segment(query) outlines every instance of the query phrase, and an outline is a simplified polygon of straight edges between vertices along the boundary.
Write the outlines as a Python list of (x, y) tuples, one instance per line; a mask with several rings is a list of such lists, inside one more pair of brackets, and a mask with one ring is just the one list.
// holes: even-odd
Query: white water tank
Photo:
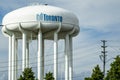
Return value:
[[(11, 12), (5, 15), (2, 22), (2, 26), (3, 24), (4, 26), (2, 30), (5, 35), (7, 34), (5, 33), (9, 34), (8, 30), (9, 31), (11, 31), (16, 33), (16, 34), (18, 33), (17, 37), (20, 38), (21, 38), (20, 32), (21, 34), (20, 27), (23, 29), (27, 30), (28, 31), (32, 31), (30, 32), (38, 34), (37, 33), (39, 28), (40, 29), (41, 29), (43, 34), (45, 34), (49, 32), (53, 33), (51, 32), (55, 30), (58, 28), (59, 24), (61, 24), (61, 28), (59, 34), (59, 38), (64, 38), (64, 35), (68, 32), (74, 29), (72, 28), (75, 28), (75, 30), (73, 34), (72, 35), (74, 36), (78, 34), (79, 32), (79, 22), (77, 17), (71, 12), (61, 8), (51, 6), (47, 5), (32, 5), (34, 6), (29, 6), (18, 9)], [(50, 36), (44, 37), (48, 39), (50, 38), (51, 40), (52, 36), (48, 35)], [(32, 36), (35, 37), (35, 36), (36, 35)]]

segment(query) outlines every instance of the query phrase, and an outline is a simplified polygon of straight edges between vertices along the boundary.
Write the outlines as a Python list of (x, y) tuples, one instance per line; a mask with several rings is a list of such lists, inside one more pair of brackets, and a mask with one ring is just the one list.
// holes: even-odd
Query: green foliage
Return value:
[(89, 77), (88, 77), (83, 80), (93, 80)]
[(103, 73), (100, 68), (98, 64), (93, 70), (91, 77), (85, 78), (85, 80), (103, 80), (104, 75), (103, 74)]
[(120, 57), (118, 55), (115, 59), (115, 60), (112, 64), (111, 62), (111, 67), (109, 71), (108, 70), (107, 75), (105, 79), (106, 80), (120, 80)]
[(44, 79), (47, 80), (54, 80), (53, 73), (49, 72), (48, 74), (47, 72)]
[(22, 76), (21, 74), (18, 80), (36, 80), (34, 75), (34, 71), (33, 73), (32, 68), (25, 68), (23, 72), (22, 71)]
[(104, 76), (103, 73), (100, 68), (98, 64), (93, 70), (93, 72), (91, 76), (92, 80), (102, 80)]

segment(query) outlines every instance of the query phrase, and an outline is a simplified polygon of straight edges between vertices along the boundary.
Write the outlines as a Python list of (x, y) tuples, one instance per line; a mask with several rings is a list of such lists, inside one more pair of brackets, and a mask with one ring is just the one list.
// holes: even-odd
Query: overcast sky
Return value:
[[(107, 56), (108, 61), (110, 58), (114, 58), (115, 56), (120, 54), (120, 11), (120, 0), (10, 0), (12, 1), (6, 0), (1, 0), (0, 3), (0, 24), (2, 24), (2, 19), (4, 15), (11, 11), (28, 5), (33, 3), (38, 2), (42, 4), (46, 4), (63, 8), (71, 11), (76, 14), (79, 20), (80, 31), (79, 35), (74, 38), (73, 46), (74, 50), (74, 77), (82, 75), (80, 74), (82, 73), (91, 71), (93, 67), (97, 64), (99, 64), (102, 70), (102, 62), (99, 57), (99, 55), (101, 55), (102, 48), (101, 47), (102, 43), (101, 40), (107, 40), (106, 45), (108, 46), (106, 50), (108, 51)], [(4, 37), (1, 31), (0, 34), (0, 76), (0, 80), (5, 80), (5, 78), (7, 67), (1, 68), (6, 65), (6, 66), (8, 65), (2, 62), (8, 62), (8, 38)], [(53, 50), (51, 50), (53, 43), (51, 42), (50, 44), (46, 46), (46, 55), (48, 51), (52, 53)], [(61, 50), (61, 55), (58, 56), (64, 56), (63, 55), (64, 50), (61, 48), (63, 44), (63, 41), (60, 41), (61, 45), (60, 43), (59, 46)], [(109, 65), (113, 60), (111, 59), (111, 60), (107, 62), (106, 67), (108, 69), (109, 69)], [(64, 71), (64, 66), (60, 66), (61, 72)], [(32, 42), (30, 46), (35, 46), (32, 44), (37, 44), (36, 42)], [(46, 71), (50, 71), (48, 70), (52, 68), (50, 67), (46, 67)], [(36, 49), (33, 49), (33, 47), (31, 47), (33, 50), (33, 52), (36, 52)], [(30, 55), (33, 56), (35, 55), (31, 53)], [(19, 50), (19, 54), (20, 53), (21, 47)], [(75, 80), (80, 79), (80, 77), (79, 77)], [(48, 58), (51, 59), (52, 59), (52, 57)], [(48, 63), (46, 62), (46, 64), (50, 64)], [(21, 55), (21, 54), (18, 55), (22, 56)], [(3, 72), (1, 72), (1, 71), (5, 71)], [(48, 43), (47, 41), (46, 44)], [(60, 57), (58, 58), (61, 59)], [(1, 30), (1, 26), (0, 28)]]

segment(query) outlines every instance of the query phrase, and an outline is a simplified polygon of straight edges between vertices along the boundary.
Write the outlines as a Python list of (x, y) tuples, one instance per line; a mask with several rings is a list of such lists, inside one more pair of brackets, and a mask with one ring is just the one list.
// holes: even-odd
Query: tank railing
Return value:
[[(6, 26), (9, 25), (14, 24), (27, 23), (37, 22), (40, 23), (38, 22), (45, 23), (52, 23), (57, 24), (61, 22), (56, 22), (48, 21), (29, 21), (27, 22), (19, 22), (6, 24)], [(70, 23), (64, 23), (62, 21), (61, 24), (66, 24), (73, 25), (78, 27), (79, 25), (74, 24)], [(3, 26), (2, 24), (1, 26)], [(4, 24), (4, 26), (5, 26), (5, 25)]]

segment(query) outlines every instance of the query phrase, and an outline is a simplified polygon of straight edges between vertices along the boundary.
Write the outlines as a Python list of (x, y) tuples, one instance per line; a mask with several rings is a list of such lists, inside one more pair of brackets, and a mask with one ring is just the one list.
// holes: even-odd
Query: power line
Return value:
[[(73, 60), (80, 60), (78, 59), (82, 57), (81, 56), (73, 58)], [(58, 60), (63, 60), (64, 58), (64, 56), (62, 56), (58, 58)], [(98, 53), (96, 52), (94, 53), (93, 53), (82, 56), (83, 57), (93, 54)], [(54, 59), (50, 59), (46, 60), (46, 62), (54, 61), (52, 60)], [(30, 64), (37, 64), (37, 61), (29, 63)], [(0, 68), (5, 68), (10, 66), (1, 66)], [(21, 66), (23, 65), (18, 65)], [(22, 61), (21, 59), (20, 61)], [(10, 67), (12, 67), (11, 65)], [(70, 55), (69, 54), (69, 56), (70, 56)], [(93, 57), (93, 56), (92, 55), (92, 57)], [(38, 58), (39, 58), (39, 57), (38, 56)], [(61, 61), (59, 61), (59, 62), (60, 62)], [(64, 61), (63, 62), (64, 64)], [(53, 66), (53, 63), (52, 64)], [(45, 66), (46, 66), (46, 65), (45, 64)]]
[[(75, 48), (74, 47), (73, 53), (73, 55), (76, 51), (82, 49), (79, 47)], [(95, 47), (93, 47), (89, 49), (82, 51), (79, 53), (84, 53), (84, 51), (95, 49), (96, 45)], [(52, 56), (55, 54), (48, 54), (43, 57)], [(8, 61), (0, 61), (0, 65), (2, 63), (8, 63)], [(59, 55), (65, 52), (66, 51), (59, 51), (58, 54)], [(35, 59), (39, 57), (37, 57), (31, 57), (28, 59)], [(98, 51), (97, 52), (93, 52), (85, 55), (85, 56), (93, 53), (97, 53)], [(22, 61), (22, 59), (18, 59), (20, 60), (16, 60), (18, 61)], [(37, 53), (36, 51), (35, 53)], [(77, 54), (79, 54), (78, 52)]]

